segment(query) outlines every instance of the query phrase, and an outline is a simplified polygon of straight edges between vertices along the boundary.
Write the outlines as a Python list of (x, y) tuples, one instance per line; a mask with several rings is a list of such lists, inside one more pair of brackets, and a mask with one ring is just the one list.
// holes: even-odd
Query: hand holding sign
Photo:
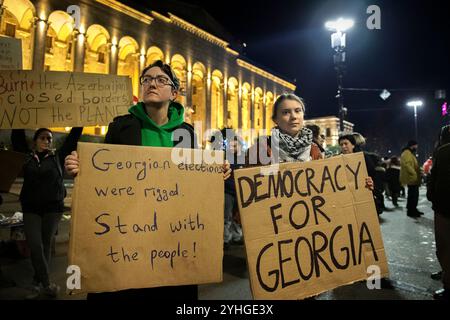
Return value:
[(362, 153), (357, 153), (314, 162), (280, 164), (280, 169), (265, 175), (261, 174), (262, 168), (243, 169), (235, 171), (236, 187), (247, 252), (252, 292), (256, 299), (302, 299), (342, 285), (367, 278), (366, 270), (369, 265), (379, 265), (383, 277), (388, 274), (387, 264), (377, 217), (372, 195), (370, 191), (371, 181), (364, 178), (367, 174)]
[[(77, 174), (73, 195), (73, 210), (69, 256), (70, 264), (79, 266), (82, 272), (82, 290), (90, 292), (124, 290), (122, 289), (217, 282), (222, 281), (224, 185), (223, 181), (222, 164), (203, 164), (174, 163), (171, 159), (172, 149), (83, 143), (79, 143), (79, 151), (66, 158), (66, 168), (73, 174)], [(209, 151), (182, 149), (189, 158), (203, 158)]]

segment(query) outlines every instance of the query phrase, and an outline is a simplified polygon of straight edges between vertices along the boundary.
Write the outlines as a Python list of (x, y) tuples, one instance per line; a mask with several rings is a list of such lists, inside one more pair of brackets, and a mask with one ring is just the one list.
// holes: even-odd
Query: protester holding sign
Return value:
[[(287, 162), (294, 162), (298, 161), (302, 162), (322, 159), (322, 156), (318, 148), (317, 144), (313, 143), (313, 131), (304, 126), (305, 104), (301, 98), (291, 93), (281, 94), (274, 104), (272, 116), (272, 120), (278, 125), (272, 129), (272, 136), (268, 139), (259, 139), (248, 151), (248, 157), (247, 161), (249, 165), (256, 164), (263, 164)], [(366, 187), (373, 190), (373, 182), (370, 176), (366, 179)], [(265, 163), (264, 160), (270, 160)]]
[(11, 138), (14, 150), (28, 154), (23, 167), (24, 178), (20, 198), (23, 213), (24, 227), (27, 242), (30, 248), (32, 264), (34, 269), (33, 292), (28, 298), (53, 298), (57, 296), (58, 288), (55, 284), (50, 282), (49, 275), (49, 264), (51, 256), (51, 245), (64, 209), (64, 199), (66, 195), (63, 179), (62, 167), (66, 156), (75, 149), (83, 128), (79, 127), (72, 129), (61, 148), (56, 151), (52, 149), (53, 136), (51, 130), (46, 128), (40, 128), (34, 133), (33, 140), (34, 146), (33, 150), (29, 150), (25, 137), (25, 133), (23, 129), (12, 130)]
[[(170, 66), (159, 60), (144, 69), (140, 78), (144, 100), (129, 108), (129, 114), (115, 118), (110, 124), (104, 143), (128, 145), (134, 145), (160, 147), (166, 147), (197, 148), (196, 139), (193, 127), (184, 121), (184, 107), (175, 101), (179, 90), (180, 82)], [(103, 299), (117, 298), (148, 299), (185, 299), (190, 300), (198, 298), (197, 285), (162, 287), (139, 289), (132, 289), (120, 291), (94, 294), (88, 294), (88, 299), (98, 298)], [(65, 167), (68, 173), (75, 176), (79, 171), (78, 153), (74, 152), (66, 158)], [(225, 164), (223, 168), (225, 180), (231, 173), (229, 164)]]

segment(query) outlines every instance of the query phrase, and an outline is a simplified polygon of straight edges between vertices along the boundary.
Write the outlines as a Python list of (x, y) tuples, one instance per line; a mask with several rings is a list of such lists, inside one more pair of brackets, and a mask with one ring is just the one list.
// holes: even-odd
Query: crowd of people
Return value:
[[(79, 169), (79, 159), (76, 151), (76, 144), (82, 132), (82, 128), (73, 128), (62, 147), (54, 152), (52, 148), (52, 131), (43, 127), (36, 131), (33, 138), (34, 146), (32, 150), (28, 150), (23, 130), (12, 130), (13, 149), (29, 154), (24, 166), (24, 182), (20, 197), (24, 219), (25, 234), (31, 251), (31, 259), (34, 270), (33, 292), (29, 299), (40, 297), (53, 298), (57, 296), (59, 288), (51, 282), (49, 273), (50, 245), (62, 215), (65, 192), (63, 181), (64, 169), (70, 176), (77, 176)], [(449, 250), (450, 206), (444, 199), (450, 189), (450, 126), (443, 128), (434, 155), (422, 170), (416, 156), (418, 142), (410, 140), (399, 157), (382, 158), (378, 155), (365, 150), (365, 139), (360, 133), (347, 133), (338, 137), (342, 155), (362, 152), (367, 166), (366, 188), (372, 191), (377, 213), (381, 214), (386, 209), (385, 198), (391, 199), (393, 205), (398, 207), (403, 188), (407, 188), (407, 217), (416, 218), (423, 214), (417, 209), (420, 184), (425, 172), (428, 189), (428, 199), (432, 202), (435, 213), (435, 224), (437, 255), (442, 268), (442, 279), (444, 288), (439, 297), (448, 299), (450, 281)], [(272, 163), (314, 161), (335, 156), (325, 147), (325, 137), (318, 125), (304, 126), (305, 102), (293, 93), (281, 94), (275, 102), (271, 117), (275, 125), (268, 136), (261, 136), (246, 151), (242, 140), (235, 131), (231, 138), (224, 132), (212, 142), (225, 151), (226, 159), (224, 166), (224, 248), (243, 244), (243, 232), (240, 225), (233, 171), (246, 166), (268, 164), (259, 162), (261, 153)], [(170, 66), (161, 61), (156, 61), (143, 70), (140, 79), (143, 96), (142, 101), (130, 107), (128, 114), (116, 118), (109, 126), (104, 143), (145, 146), (197, 148), (197, 142), (193, 127), (184, 121), (184, 107), (175, 101), (180, 87), (180, 82)], [(196, 285), (125, 290), (116, 292), (89, 294), (87, 299), (140, 298), (169, 298), (198, 299), (198, 289)], [(174, 140), (174, 130), (184, 130), (191, 140)]]

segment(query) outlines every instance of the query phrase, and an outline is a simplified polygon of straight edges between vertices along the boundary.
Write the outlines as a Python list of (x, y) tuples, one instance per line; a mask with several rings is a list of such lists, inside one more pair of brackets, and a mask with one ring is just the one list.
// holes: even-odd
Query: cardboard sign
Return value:
[(25, 159), (26, 154), (7, 150), (0, 150), (0, 192), (8, 193), (10, 189), (16, 178), (22, 169)]
[(117, 115), (126, 114), (128, 109), (131, 105), (132, 98), (131, 79), (126, 76), (62, 72), (49, 72), (17, 71), (0, 71), (0, 129), (23, 128), (108, 125)]
[(235, 171), (235, 181), (247, 254), (252, 293), (256, 299), (302, 299), (347, 284), (368, 278), (374, 271), (367, 272), (369, 266), (375, 265), (368, 270), (379, 270), (379, 276), (387, 276), (388, 270), (380, 228), (372, 194), (365, 186), (366, 168), (362, 152), (318, 161), (280, 164), (271, 174), (267, 173), (268, 167), (259, 167)]
[[(75, 179), (73, 194), (71, 235), (69, 249), (69, 264), (79, 266), (81, 270), (81, 291), (86, 292), (97, 292), (116, 291), (125, 289), (208, 283), (222, 281), (224, 211), (224, 185), (221, 165), (189, 164), (185, 161), (180, 163), (171, 160), (172, 153), (176, 150), (183, 152), (190, 158), (201, 159), (211, 151), (83, 143), (79, 143), (80, 172)], [(217, 152), (218, 156), (223, 160), (223, 152)]]
[(13, 38), (4, 36), (0, 36), (0, 70), (22, 70), (22, 51), (21, 47), (22, 44), (20, 39)]

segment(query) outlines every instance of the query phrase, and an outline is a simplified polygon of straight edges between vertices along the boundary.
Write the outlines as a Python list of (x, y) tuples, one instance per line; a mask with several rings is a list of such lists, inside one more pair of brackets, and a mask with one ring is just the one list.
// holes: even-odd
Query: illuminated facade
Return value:
[[(229, 127), (236, 129), (261, 129), (269, 133), (273, 124), (270, 117), (274, 100), (282, 93), (295, 91), (295, 85), (250, 63), (237, 52), (230, 47), (230, 43), (196, 26), (194, 21), (189, 22), (171, 12), (157, 11), (153, 10), (151, 1), (145, 8), (133, 8), (115, 0), (82, 0), (73, 7), (73, 1), (57, 0), (0, 0), (0, 34), (22, 39), (23, 69), (84, 72), (125, 75), (131, 77), (134, 96), (140, 97), (138, 78), (143, 68), (154, 61), (160, 59), (171, 65), (181, 82), (181, 95), (177, 98), (186, 108), (186, 122), (202, 121), (202, 130)], [(96, 135), (105, 135), (107, 127), (86, 127), (84, 133)], [(247, 135), (243, 137), (248, 143), (255, 137)], [(57, 130), (64, 131), (64, 128), (53, 128)]]
[[(321, 131), (326, 137), (325, 141), (327, 146), (333, 146), (338, 145), (339, 133), (339, 127), (340, 121), (338, 117), (332, 116), (328, 116), (326, 117), (322, 117), (304, 120), (304, 125), (313, 124), (318, 125), (321, 129)], [(352, 133), (353, 131), (354, 124), (350, 122), (344, 120), (344, 133)]]

